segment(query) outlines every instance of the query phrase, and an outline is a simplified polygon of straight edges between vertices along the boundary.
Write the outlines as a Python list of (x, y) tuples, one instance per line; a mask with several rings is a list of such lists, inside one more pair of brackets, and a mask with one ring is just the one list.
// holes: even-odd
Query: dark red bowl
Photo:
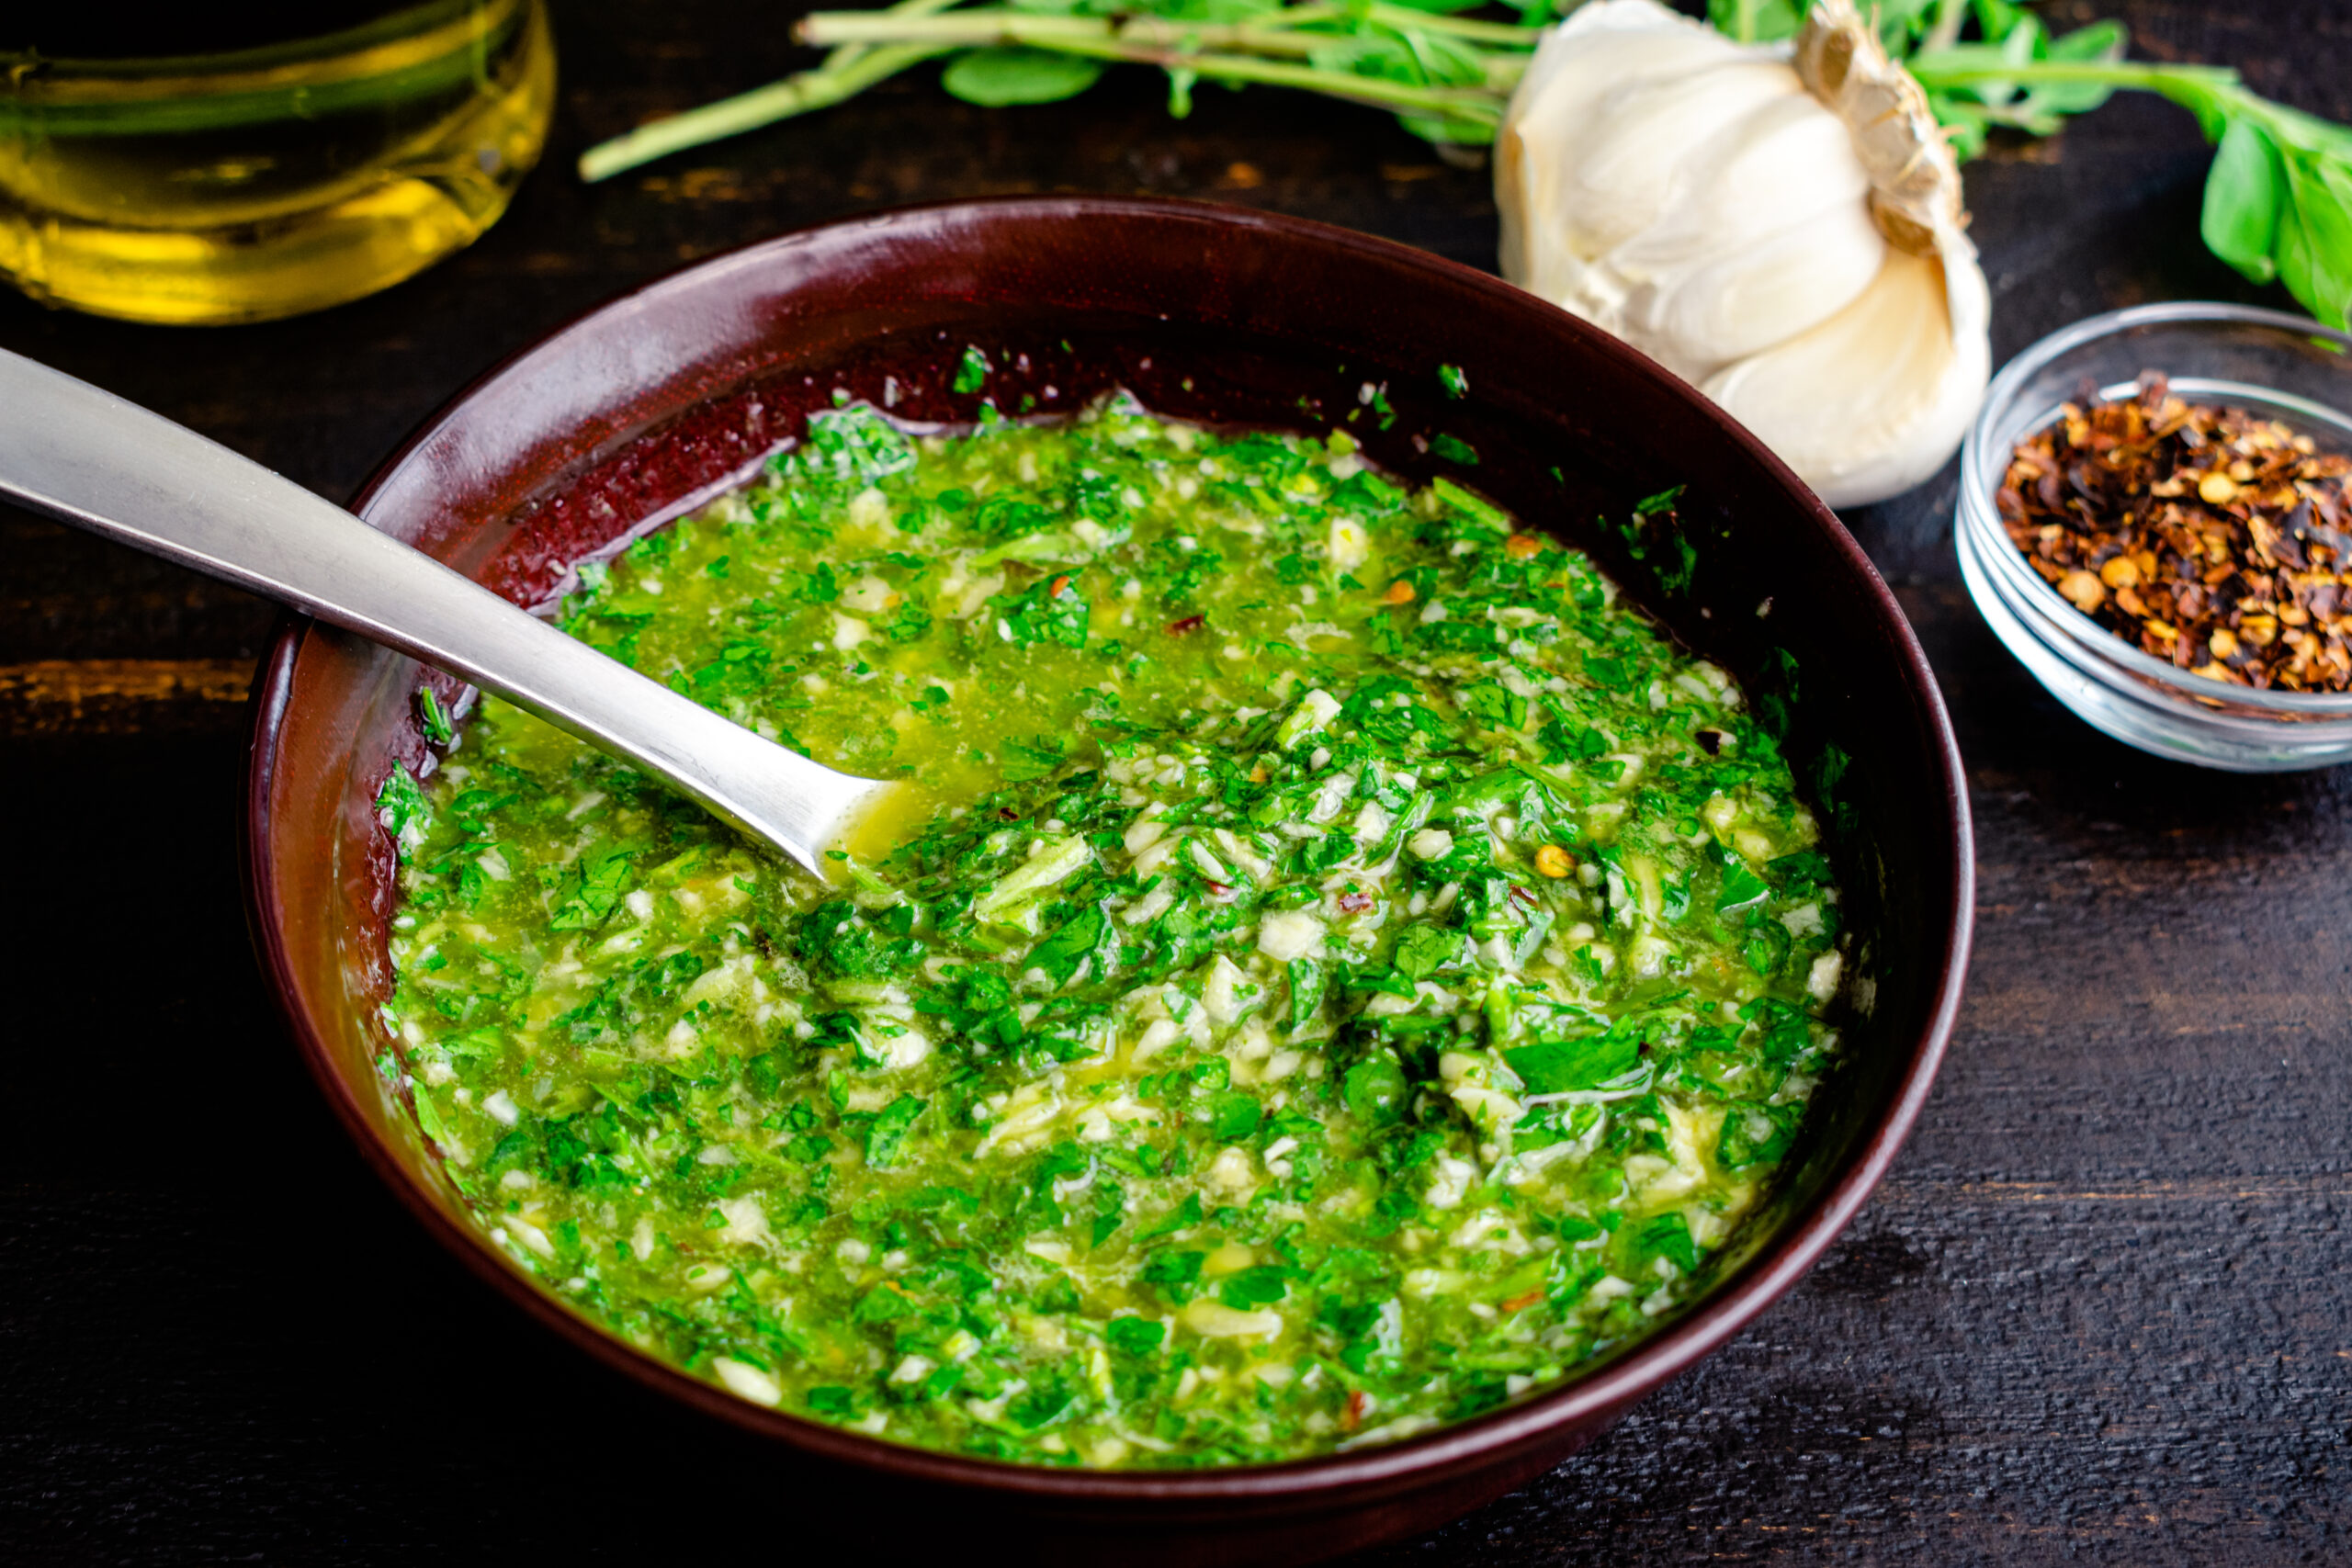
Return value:
[[(431, 1233), (515, 1303), (597, 1359), (669, 1396), (775, 1440), (779, 1464), (894, 1495), (894, 1516), (999, 1522), (1053, 1556), (1238, 1562), (1314, 1560), (1436, 1526), (1544, 1472), (1756, 1316), (1818, 1257), (1881, 1179), (1927, 1094), (1956, 1012), (1970, 936), (1973, 856), (1959, 761), (1933, 678), (1893, 598), (1834, 516), (1753, 438), (1683, 383), (1600, 332), (1494, 278), (1397, 245), (1303, 221), (1192, 203), (1044, 197), (933, 207), (827, 225), (715, 258), (613, 302), (519, 355), (459, 396), (377, 473), (356, 508), (370, 522), (529, 604), (548, 594), (571, 559), (729, 481), (843, 389), (917, 418), (971, 418), (947, 383), (967, 344), (998, 364), (989, 389), (1006, 408), (1067, 409), (1123, 385), (1162, 413), (1216, 423), (1321, 431), (1371, 402), (1351, 428), (1386, 468), (1419, 479), (1437, 470), (1432, 437), (1466, 441), (1478, 462), (1447, 470), (1595, 556), (1689, 644), (1739, 672), (1753, 699), (1786, 714), (1790, 754), (1815, 788), (1872, 999), (1847, 1021), (1849, 1055), (1823, 1093), (1798, 1159), (1695, 1303), (1614, 1360), (1517, 1405), (1388, 1448), (1273, 1466), (1136, 1473), (1016, 1467), (907, 1449), (752, 1405), (650, 1359), (543, 1293), (475, 1228), (404, 1106), (379, 1073), (393, 867), (370, 800), (390, 761), (422, 755), (409, 696), (420, 675), (410, 660), (314, 625), (291, 622), (274, 646), (260, 691), (251, 762), (246, 864), (256, 939), (301, 1050), (353, 1136)], [(1634, 500), (1679, 483), (1679, 537), (1620, 532)], [(1468, 396), (1448, 397), (1438, 366), (1462, 369)]]

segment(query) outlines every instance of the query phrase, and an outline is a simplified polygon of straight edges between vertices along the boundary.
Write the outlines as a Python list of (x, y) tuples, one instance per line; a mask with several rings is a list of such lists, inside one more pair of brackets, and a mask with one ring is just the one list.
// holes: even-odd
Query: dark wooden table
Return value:
[[(2098, 737), (2046, 698), (1983, 627), (1956, 577), (1951, 473), (1899, 502), (1849, 517), (1921, 631), (1954, 709), (1978, 815), (1982, 904), (1971, 995), (1939, 1089), (1894, 1173), (1850, 1235), (1756, 1328), (1541, 1483), (1383, 1562), (2352, 1562), (2352, 773), (2238, 778), (2160, 764)], [(360, 1165), (291, 1055), (248, 953), (232, 857), (245, 684), (274, 614), (238, 593), (20, 514), (0, 513), (0, 944), (8, 981), (0, 1116), (0, 1561), (28, 1562), (553, 1561), (790, 1555), (802, 1496), (768, 1451), (656, 1404), (542, 1335), (434, 1249)], [(131, 328), (0, 299), (0, 342), (156, 408), (333, 496), (346, 496), (408, 429), (497, 357), (616, 290), (743, 239), (899, 200), (1060, 189), (1203, 196), (1338, 221), (1491, 266), (1495, 221), (1486, 175), (1447, 168), (1381, 116), (1270, 93), (1205, 90), (1180, 124), (1140, 74), (1055, 107), (984, 113), (911, 78), (839, 110), (583, 189), (567, 165), (589, 140), (797, 64), (778, 13), (726, 0), (560, 5), (563, 97), (550, 156), (502, 224), (473, 249), (385, 296), (305, 320), (222, 332)], [(2143, 299), (2262, 298), (2201, 251), (2195, 233), (2206, 153), (2186, 116), (2146, 99), (2116, 102), (2053, 142), (2003, 151), (1967, 175), (1996, 307), (1996, 361), (2072, 318)], [(2340, 0), (2148, 0), (2066, 9), (2122, 15), (2143, 53), (2236, 63), (2263, 92), (2352, 121), (2352, 18)]]

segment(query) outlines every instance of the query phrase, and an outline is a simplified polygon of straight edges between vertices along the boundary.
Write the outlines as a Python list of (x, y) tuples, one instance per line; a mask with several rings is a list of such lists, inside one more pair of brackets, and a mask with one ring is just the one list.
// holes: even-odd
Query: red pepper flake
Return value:
[(1412, 602), (1416, 596), (1415, 585), (1408, 580), (1399, 579), (1391, 583), (1382, 598), (1382, 602), (1390, 605), (1401, 605)]
[(1182, 637), (1199, 629), (1204, 625), (1205, 617), (1201, 615), (1193, 615), (1169, 623), (1165, 629), (1169, 635)]
[(1344, 1431), (1353, 1431), (1360, 1425), (1369, 1403), (1365, 1395), (1360, 1389), (1350, 1393), (1340, 1419), (1340, 1428)]
[(1514, 902), (1526, 908), (1534, 908), (1540, 901), (1529, 888), (1514, 885), (1510, 888), (1510, 896)]
[(1071, 579), (1068, 574), (1055, 577), (1049, 587), (1047, 598), (1058, 598), (1064, 595), (1069, 590)]
[(1212, 897), (1220, 900), (1229, 899), (1234, 896), (1235, 890), (1232, 886), (1211, 880), (1204, 880), (1204, 886)]
[(1001, 807), (999, 811), (1000, 819), (1010, 821), (1018, 819), (1020, 814), (1012, 807)]
[(1504, 1301), (1499, 1303), (1502, 1310), (1509, 1312), (1517, 1312), (1536, 1304), (1544, 1299), (1544, 1293), (1540, 1288)]
[(2352, 455), (2320, 451), (2312, 438), (2241, 410), (2188, 403), (2172, 395), (2163, 375), (2143, 373), (2135, 396), (2118, 401), (2064, 405), (2053, 423), (2019, 442), (1996, 500), (2007, 532), (2033, 569), (2087, 615), (2143, 651), (2199, 676), (2257, 688), (2343, 693), (2352, 682)]
[(1340, 894), (1337, 900), (1338, 906), (1343, 912), (1359, 913), (1371, 909), (1376, 902), (1372, 896), (1359, 891), (1350, 891)]

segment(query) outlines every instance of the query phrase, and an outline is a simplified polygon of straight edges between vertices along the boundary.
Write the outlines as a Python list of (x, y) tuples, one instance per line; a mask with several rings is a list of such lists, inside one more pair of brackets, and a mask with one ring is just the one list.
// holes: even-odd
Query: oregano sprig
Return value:
[(1991, 73), (2003, 68), (1954, 51), (1916, 57), (1910, 66), (1924, 86), (1958, 89), (1987, 85), (2136, 89), (2155, 92), (2193, 113), (2218, 151), (2206, 182), (2200, 229), (2209, 248), (2255, 283), (2281, 282), (2317, 319), (2342, 328), (2352, 312), (2352, 130), (2264, 99), (2244, 86), (2233, 70), (2108, 60), (2047, 60), (2005, 80)]
[[(1962, 158), (1976, 156), (1996, 127), (2040, 136), (2054, 133), (2066, 118), (2099, 107), (2118, 89), (2154, 92), (2193, 113), (2218, 151), (2206, 184), (2201, 228), (2208, 248), (2256, 283), (2281, 282), (2319, 320), (2342, 328), (2352, 311), (2352, 130), (2267, 100), (2245, 88), (2235, 71), (2222, 67), (2128, 61), (2124, 27), (2109, 19), (2052, 38), (2036, 15), (2009, 0), (1880, 0), (1876, 13), (1882, 42), (1919, 83)], [(1794, 35), (1802, 20), (1792, 0), (1710, 0), (1711, 20), (1733, 37), (1758, 42)], [(1962, 42), (1962, 30), (1972, 22), (1979, 37)]]
[(962, 6), (957, 0), (906, 0), (884, 10), (813, 13), (795, 27), (799, 41), (832, 51), (820, 65), (767, 86), (650, 124), (591, 149), (580, 159), (580, 175), (592, 183), (678, 151), (832, 105), (917, 63), (953, 55), (941, 83), (952, 95), (986, 107), (1052, 102), (1084, 92), (1114, 63), (1157, 66), (1168, 76), (1171, 115), (1185, 116), (1196, 83), (1291, 86), (1396, 112), (1408, 130), (1441, 147), (1480, 148), (1492, 141), (1510, 97), (1552, 12), (1538, 0), (1514, 22), (1461, 17), (1482, 0), (1016, 0), (1011, 5)]
[[(987, 107), (1057, 101), (1086, 91), (1114, 63), (1145, 64), (1166, 73), (1170, 114), (1187, 115), (1198, 83), (1291, 87), (1391, 110), (1409, 130), (1458, 158), (1491, 141), (1544, 26), (1582, 0), (1512, 0), (1513, 20), (1465, 17), (1481, 0), (1027, 0), (978, 6), (953, 0), (903, 0), (885, 9), (813, 13), (797, 27), (799, 39), (831, 51), (818, 66), (745, 94), (654, 122), (591, 149), (579, 161), (582, 178), (597, 181), (673, 152), (834, 105), (913, 66), (945, 58), (942, 84), (953, 96)], [(2352, 130), (2259, 97), (2229, 68), (2128, 61), (2123, 26), (2104, 20), (2056, 36), (2016, 0), (1877, 0), (1872, 8), (1883, 44), (1917, 79), (1961, 157), (1979, 155), (1996, 130), (2046, 136), (2120, 90), (2154, 91), (2192, 112), (2218, 150), (2206, 188), (2201, 231), (2212, 251), (2256, 283), (2280, 282), (2320, 320), (2343, 327), (2352, 310)], [(1711, 23), (1738, 40), (1763, 43), (1795, 35), (1808, 0), (1708, 0)]]

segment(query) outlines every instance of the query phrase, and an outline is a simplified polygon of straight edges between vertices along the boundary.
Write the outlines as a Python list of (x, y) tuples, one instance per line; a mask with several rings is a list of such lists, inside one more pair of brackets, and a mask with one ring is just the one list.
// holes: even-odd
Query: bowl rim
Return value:
[(363, 1156), (431, 1235), (501, 1294), (594, 1359), (652, 1391), (820, 1460), (973, 1493), (1099, 1506), (1217, 1500), (1268, 1503), (1370, 1488), (1497, 1461), (1554, 1428), (1603, 1421), (1713, 1352), (1793, 1285), (1854, 1218), (1889, 1169), (1927, 1100), (1956, 1022), (1973, 937), (1974, 877), (1972, 818), (1963, 765), (1940, 690), (1916, 634), (1871, 560), (1826, 504), (1752, 434), (1690, 386), (1621, 341), (1492, 275), (1410, 246), (1314, 220), (1187, 198), (1059, 195), (927, 202), (831, 219), (729, 248), (616, 294), (518, 347), (467, 383), (423, 421), (368, 477), (349, 507), (361, 515), (477, 395), (601, 318), (671, 290), (693, 290), (713, 274), (777, 264), (836, 231), (920, 223), (935, 213), (975, 213), (1014, 221), (1120, 217), (1229, 223), (1317, 249), (1340, 249), (1429, 272), (1507, 309), (1548, 310), (1623, 373), (1654, 380), (1693, 405), (1784, 489), (1856, 578), (1877, 612), (1918, 711), (1942, 799), (1921, 807), (1941, 818), (1951, 890), (1941, 952), (1917, 955), (1936, 968), (1922, 1024), (1890, 1082), (1889, 1106), (1815, 1200), (1700, 1300), (1604, 1364), (1524, 1402), (1381, 1446), (1274, 1462), (1182, 1470), (1103, 1470), (1006, 1463), (895, 1442), (747, 1402), (650, 1356), (564, 1304), (514, 1268), (480, 1233), (458, 1223), (376, 1135), (352, 1083), (335, 1069), (333, 1050), (300, 1004), (300, 985), (273, 908), (271, 794), (279, 733), (292, 708), (295, 667), (316, 623), (287, 613), (256, 674), (240, 852), (248, 921), (260, 962), (298, 1051)]
[[(2213, 703), (2257, 712), (2242, 716), (2257, 724), (2352, 717), (2352, 693), (2323, 694), (2274, 691), (2220, 681), (2182, 669), (2135, 648), (2084, 614), (2030, 567), (2008, 536), (1994, 498), (2007, 468), (2007, 451), (1996, 427), (2006, 423), (2025, 382), (2067, 352), (2146, 326), (2235, 325), (2267, 328), (2352, 351), (2352, 333), (2290, 312), (2220, 301), (2188, 300), (2138, 305), (2088, 316), (2052, 333), (2017, 355), (1995, 377), (1962, 443), (1957, 509), (1962, 526), (1977, 536), (1988, 580), (1997, 592), (2022, 598), (2057, 631), (2096, 660), (2125, 672), (2154, 688), (2151, 695), (2186, 717), (2203, 718)], [(2352, 429), (2352, 409), (2313, 404)], [(2308, 403), (2313, 400), (2277, 392), (2281, 399)]]

